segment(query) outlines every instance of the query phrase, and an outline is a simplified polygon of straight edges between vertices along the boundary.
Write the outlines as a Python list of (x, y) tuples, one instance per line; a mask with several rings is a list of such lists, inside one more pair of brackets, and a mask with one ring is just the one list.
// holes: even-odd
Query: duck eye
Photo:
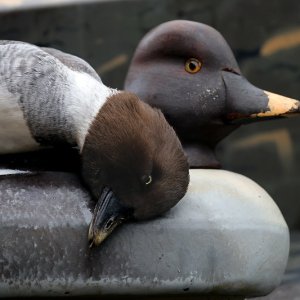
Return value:
[(146, 176), (143, 176), (142, 179), (145, 185), (149, 185), (152, 181), (152, 176), (150, 175)]
[(194, 58), (192, 58), (188, 59), (185, 63), (185, 70), (189, 73), (193, 74), (199, 72), (202, 66), (202, 64), (198, 59)]

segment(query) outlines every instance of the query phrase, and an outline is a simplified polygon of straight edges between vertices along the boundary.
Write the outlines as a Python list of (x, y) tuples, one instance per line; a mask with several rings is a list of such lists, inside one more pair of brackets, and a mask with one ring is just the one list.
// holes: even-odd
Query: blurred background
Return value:
[[(53, 47), (80, 56), (89, 62), (97, 71), (106, 85), (121, 89), (135, 48), (144, 34), (160, 23), (175, 19), (187, 19), (209, 24), (221, 32), (231, 47), (246, 78), (258, 87), (300, 100), (300, 0), (275, 0), (271, 1), (253, 0), (102, 0), (95, 1), (63, 0), (0, 0), (0, 39), (18, 40), (30, 42), (42, 46)], [(224, 168), (248, 176), (268, 191), (279, 206), (291, 229), (300, 229), (300, 223), (300, 138), (300, 117), (287, 120), (272, 121), (244, 126), (229, 136), (218, 146), (217, 154)]]

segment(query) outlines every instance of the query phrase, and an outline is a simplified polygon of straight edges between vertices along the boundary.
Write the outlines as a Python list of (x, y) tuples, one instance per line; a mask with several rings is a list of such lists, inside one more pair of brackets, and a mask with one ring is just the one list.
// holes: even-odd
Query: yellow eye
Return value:
[(188, 59), (185, 63), (185, 70), (189, 73), (194, 74), (200, 71), (200, 70), (202, 66), (202, 64), (198, 59), (194, 58), (192, 58)]

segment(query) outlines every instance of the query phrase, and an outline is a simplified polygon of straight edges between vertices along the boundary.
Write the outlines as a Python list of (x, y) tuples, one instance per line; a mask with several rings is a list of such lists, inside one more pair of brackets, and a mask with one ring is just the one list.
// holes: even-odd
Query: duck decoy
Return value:
[[(258, 267), (281, 265), (281, 271), (276, 270), (277, 282), (269, 291), (280, 283), (287, 261), (289, 249), (289, 232), (286, 223), (279, 210), (273, 215), (274, 219), (263, 223), (257, 220), (268, 218), (270, 211), (277, 207), (272, 198), (255, 183), (244, 176), (222, 170), (208, 170), (221, 167), (213, 152), (217, 143), (241, 125), (246, 123), (288, 116), (299, 113), (299, 101), (261, 90), (248, 82), (243, 76), (229, 46), (219, 32), (207, 25), (189, 21), (178, 20), (162, 24), (152, 30), (141, 40), (134, 54), (125, 83), (125, 89), (135, 93), (144, 101), (154, 107), (160, 108), (179, 136), (189, 160), (190, 170), (190, 185), (185, 197), (189, 200), (194, 199), (201, 209), (195, 212), (195, 221), (204, 214), (204, 221), (197, 232), (201, 237), (200, 248), (207, 235), (207, 241), (213, 245), (211, 249), (204, 253), (204, 260), (213, 270), (207, 286), (216, 286), (216, 278), (225, 278), (224, 274), (230, 274), (230, 280), (223, 286), (236, 286), (241, 283), (240, 268), (245, 265), (253, 270)], [(259, 240), (257, 233), (266, 230), (270, 230), (264, 237), (272, 236), (275, 232), (283, 243), (275, 262), (272, 258), (273, 245), (265, 245), (264, 240)], [(270, 286), (265, 280), (255, 281), (259, 272), (255, 271), (247, 278), (254, 288)], [(236, 261), (237, 257), (242, 258), (237, 269), (231, 271), (229, 266), (231, 261)], [(250, 246), (243, 242), (236, 244), (237, 239), (245, 239), (254, 241)], [(224, 263), (224, 273), (220, 276), (220, 268), (215, 262)], [(256, 263), (255, 258), (261, 259), (268, 252), (263, 263)], [(235, 236), (229, 236), (225, 233), (228, 229), (235, 232)], [(225, 235), (226, 244), (216, 245)], [(198, 267), (203, 274), (206, 270), (201, 263)], [(242, 207), (245, 203), (249, 204), (244, 212)], [(238, 255), (232, 254), (238, 248)], [(245, 264), (246, 257), (251, 259)], [(265, 269), (263, 273), (268, 277)], [(252, 215), (249, 219), (248, 212)]]
[(246, 123), (289, 116), (299, 112), (299, 101), (278, 95), (259, 89), (248, 82), (243, 76), (232, 52), (226, 41), (219, 32), (207, 25), (190, 21), (176, 20), (161, 24), (149, 32), (139, 43), (132, 60), (125, 83), (125, 89), (136, 94), (144, 101), (154, 107), (161, 109), (169, 123), (173, 126), (181, 141), (189, 160), (190, 168), (219, 168), (220, 164), (214, 154), (214, 149), (217, 143), (241, 125)]
[(89, 64), (79, 58), (55, 49), (41, 48), (27, 43), (12, 41), (1, 41), (0, 46), (1, 59), (0, 70), (0, 153), (17, 152), (37, 149), (41, 146), (70, 145), (78, 147), (81, 155), (82, 169), (82, 178), (94, 197), (98, 199), (90, 226), (88, 235), (91, 245), (99, 245), (112, 231), (117, 225), (129, 218), (142, 220), (160, 215), (175, 205), (185, 194), (189, 181), (188, 164), (180, 143), (173, 129), (169, 126), (162, 113), (141, 101), (132, 93), (110, 89), (104, 85), (99, 77)]
[[(91, 218), (90, 204), (91, 200), (75, 174), (59, 172), (41, 172), (35, 176), (8, 177), (0, 181), (1, 200), (0, 207), (0, 267), (1, 281), (0, 298), (27, 297), (93, 296), (104, 299), (118, 298), (155, 299), (241, 299), (267, 295), (279, 284), (286, 266), (289, 250), (289, 240), (288, 229), (280, 211), (271, 198), (264, 190), (248, 178), (238, 174), (222, 170), (192, 169), (188, 192), (179, 203), (162, 217), (140, 223), (130, 222), (118, 229), (101, 247), (90, 250), (86, 242), (86, 230)], [(64, 201), (60, 201), (63, 194)]]

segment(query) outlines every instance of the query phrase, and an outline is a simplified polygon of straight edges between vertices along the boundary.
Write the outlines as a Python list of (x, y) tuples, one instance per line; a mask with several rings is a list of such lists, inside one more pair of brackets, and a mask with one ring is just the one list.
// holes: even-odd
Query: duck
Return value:
[(188, 161), (178, 137), (161, 112), (140, 100), (135, 94), (110, 88), (105, 85), (92, 67), (85, 61), (80, 58), (56, 49), (40, 47), (28, 43), (16, 41), (0, 41), (1, 60), (0, 67), (0, 154), (34, 151), (44, 147), (56, 147), (63, 146), (76, 148), (80, 154), (81, 164), (81, 177), (96, 203), (88, 231), (89, 246), (98, 246), (119, 225), (128, 219), (143, 220), (158, 217), (175, 205), (186, 193), (189, 180)]
[(206, 24), (185, 20), (173, 20), (159, 25), (146, 34), (139, 43), (135, 51), (125, 80), (124, 89), (136, 94), (145, 102), (161, 110), (170, 124), (174, 128), (182, 143), (187, 156), (190, 168), (210, 168), (217, 169), (222, 166), (215, 155), (215, 146), (224, 138), (242, 125), (258, 121), (287, 117), (299, 114), (299, 101), (263, 90), (251, 84), (242, 74), (234, 55), (227, 42), (219, 32)]

